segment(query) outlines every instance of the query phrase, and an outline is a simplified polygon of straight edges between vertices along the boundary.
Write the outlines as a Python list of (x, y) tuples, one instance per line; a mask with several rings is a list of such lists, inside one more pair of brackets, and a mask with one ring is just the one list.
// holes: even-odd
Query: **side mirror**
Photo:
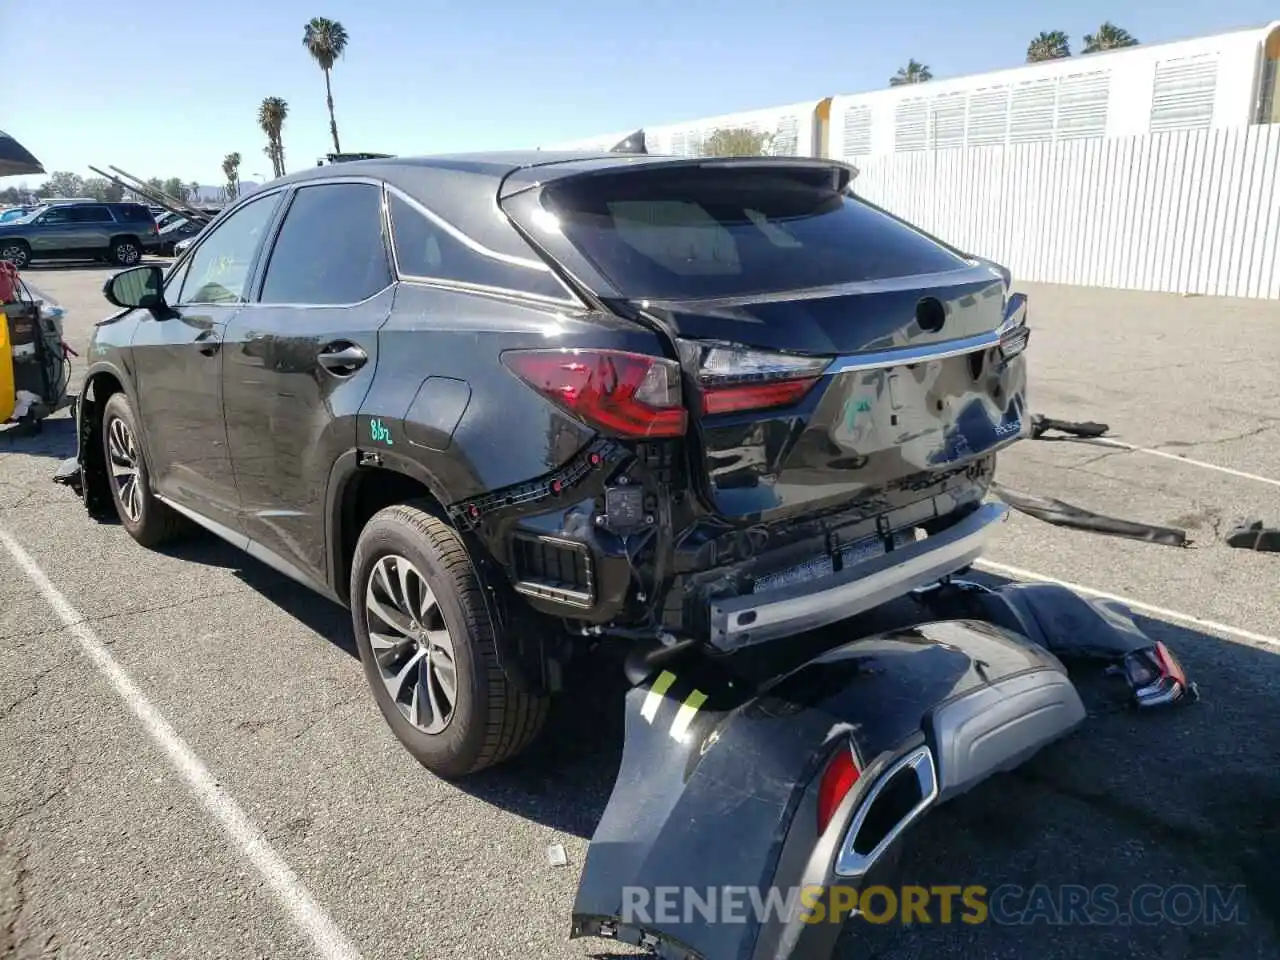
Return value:
[(143, 308), (151, 310), (159, 315), (164, 312), (165, 305), (163, 294), (163, 271), (159, 265), (142, 265), (120, 272), (109, 278), (103, 286), (103, 295), (111, 304), (126, 309), (134, 309)]

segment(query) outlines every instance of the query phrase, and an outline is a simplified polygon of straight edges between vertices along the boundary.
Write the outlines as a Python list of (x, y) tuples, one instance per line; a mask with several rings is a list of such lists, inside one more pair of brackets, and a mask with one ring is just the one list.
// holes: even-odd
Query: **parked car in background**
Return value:
[(32, 216), (0, 224), (0, 257), (21, 269), (33, 261), (55, 259), (90, 259), (107, 260), (120, 266), (130, 266), (139, 262), (145, 253), (155, 251), (160, 242), (159, 231), (149, 208), (139, 203), (90, 203), (54, 203)]
[(156, 247), (156, 254), (163, 256), (173, 256), (177, 254), (177, 245), (185, 241), (193, 239), (203, 230), (206, 225), (183, 217), (176, 217), (161, 226), (159, 234), (159, 242)]
[(174, 245), (173, 254), (175, 258), (183, 256), (190, 247), (196, 238), (196, 236), (192, 236), (179, 241)]
[(18, 206), (8, 208), (0, 212), (0, 223), (7, 223), (26, 218), (36, 211), (42, 208), (38, 205), (31, 205), (27, 206)]

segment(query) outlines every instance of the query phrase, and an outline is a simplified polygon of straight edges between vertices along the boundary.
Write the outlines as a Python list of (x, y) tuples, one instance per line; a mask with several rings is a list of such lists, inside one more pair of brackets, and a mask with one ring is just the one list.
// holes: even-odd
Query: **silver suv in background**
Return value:
[(121, 266), (130, 266), (139, 262), (145, 253), (156, 251), (161, 241), (154, 216), (146, 206), (138, 203), (96, 203), (59, 203), (34, 212), (28, 216), (0, 224), (0, 258), (22, 269), (34, 260), (55, 259), (90, 259), (105, 260)]

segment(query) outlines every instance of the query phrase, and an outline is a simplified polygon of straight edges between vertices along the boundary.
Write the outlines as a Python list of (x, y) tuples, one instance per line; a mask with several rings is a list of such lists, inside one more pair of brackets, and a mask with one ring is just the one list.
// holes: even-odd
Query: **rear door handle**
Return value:
[(210, 329), (206, 329), (199, 334), (194, 341), (200, 353), (205, 356), (212, 356), (216, 354), (221, 347), (220, 338), (217, 331)]
[(339, 341), (327, 345), (318, 355), (317, 359), (321, 366), (330, 372), (338, 376), (347, 376), (359, 370), (368, 360), (368, 355), (359, 345), (345, 341)]

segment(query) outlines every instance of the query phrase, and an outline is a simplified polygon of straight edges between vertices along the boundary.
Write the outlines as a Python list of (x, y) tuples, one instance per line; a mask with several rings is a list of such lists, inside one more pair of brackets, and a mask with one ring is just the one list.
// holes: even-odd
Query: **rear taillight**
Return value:
[(702, 412), (710, 415), (792, 405), (803, 398), (818, 380), (831, 362), (830, 358), (805, 356), (757, 350), (726, 344), (713, 345), (685, 342), (684, 349), (696, 365)]
[(502, 355), (503, 363), (529, 386), (574, 416), (615, 436), (638, 439), (677, 437), (685, 434), (687, 417), (681, 398), (679, 365), (673, 361), (657, 357), (620, 351), (551, 349), (547, 350), (508, 351)]
[(818, 834), (824, 833), (837, 810), (858, 780), (860, 773), (850, 747), (842, 744), (824, 771), (819, 787), (818, 804)]

